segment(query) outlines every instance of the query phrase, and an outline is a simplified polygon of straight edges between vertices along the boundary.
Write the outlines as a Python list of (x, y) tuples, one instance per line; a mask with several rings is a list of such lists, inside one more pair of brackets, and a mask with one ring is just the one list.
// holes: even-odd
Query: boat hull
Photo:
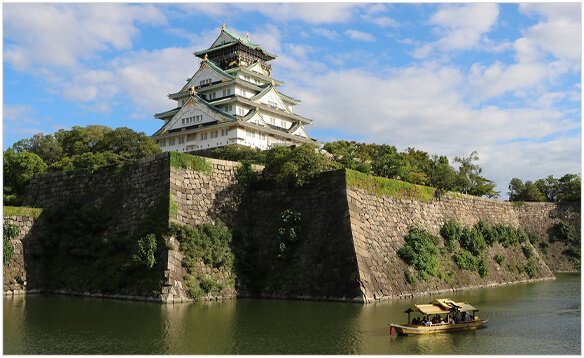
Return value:
[(403, 325), (390, 324), (390, 327), (393, 327), (398, 334), (403, 335), (422, 335), (460, 331), (476, 329), (481, 327), (489, 320), (476, 320), (470, 322), (455, 324), (441, 324), (429, 326), (423, 326), (407, 324)]

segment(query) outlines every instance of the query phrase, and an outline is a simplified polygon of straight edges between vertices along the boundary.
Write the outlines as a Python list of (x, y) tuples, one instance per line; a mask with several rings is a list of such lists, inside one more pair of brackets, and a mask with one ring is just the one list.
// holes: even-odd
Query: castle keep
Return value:
[(271, 77), (271, 66), (268, 62), (274, 60), (277, 56), (261, 48), (259, 44), (252, 43), (249, 35), (243, 37), (228, 30), (223, 26), (220, 35), (209, 48), (195, 53), (202, 61), (198, 70), (178, 92), (169, 94), (169, 98), (176, 101), (177, 106), (165, 112), (156, 114), (155, 118), (163, 120), (164, 124), (153, 136), (163, 151), (194, 152), (232, 144), (242, 145), (262, 149), (268, 149), (275, 145), (295, 145), (305, 143), (315, 143), (304, 130), (305, 125), (312, 124), (312, 120), (293, 113), (292, 107), (300, 104), (300, 100), (282, 93), (279, 88), (284, 83)]

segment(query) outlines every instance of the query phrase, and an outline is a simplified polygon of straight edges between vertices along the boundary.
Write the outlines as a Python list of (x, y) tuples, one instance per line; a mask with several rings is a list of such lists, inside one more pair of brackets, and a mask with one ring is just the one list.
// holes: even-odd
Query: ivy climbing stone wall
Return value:
[(10, 240), (10, 243), (14, 249), (13, 257), (4, 264), (3, 277), (4, 284), (3, 289), (4, 295), (8, 295), (23, 294), (27, 292), (34, 292), (39, 289), (37, 280), (40, 267), (34, 264), (37, 262), (31, 257), (32, 254), (39, 245), (39, 240), (41, 233), (39, 227), (38, 218), (21, 215), (14, 215), (3, 218), (4, 224), (10, 224), (15, 225), (19, 228), (20, 232), (18, 236)]

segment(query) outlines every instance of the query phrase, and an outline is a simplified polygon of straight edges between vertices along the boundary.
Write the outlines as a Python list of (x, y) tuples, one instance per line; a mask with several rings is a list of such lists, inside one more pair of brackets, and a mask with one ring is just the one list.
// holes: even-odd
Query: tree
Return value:
[(524, 184), (519, 178), (513, 178), (509, 185), (509, 201), (525, 201), (534, 202), (545, 201), (545, 197), (538, 188), (536, 184), (530, 181), (526, 181)]
[(289, 187), (299, 187), (311, 180), (322, 172), (336, 168), (335, 164), (326, 159), (324, 156), (315, 151), (315, 146), (307, 144), (303, 144), (292, 149), (286, 147), (278, 146), (274, 147), (266, 153), (266, 165), (263, 173), (268, 177), (275, 179), (279, 184)]
[(12, 147), (16, 153), (27, 152), (33, 153), (37, 155), (48, 165), (60, 160), (63, 154), (63, 149), (61, 145), (53, 135), (49, 134), (38, 133), (29, 139), (22, 139), (15, 143), (14, 143)]
[(455, 157), (454, 161), (461, 164), (457, 173), (457, 180), (455, 189), (463, 193), (478, 196), (486, 196), (490, 198), (498, 198), (500, 193), (494, 190), (496, 184), (492, 181), (481, 176), (482, 168), (476, 164), (472, 163), (479, 160), (478, 152), (474, 151), (467, 157)]
[(13, 149), (9, 148), (4, 153), (3, 157), (4, 163), (3, 169), (4, 183), (4, 191), (3, 199), (5, 205), (19, 205), (22, 201), (26, 186), (32, 177), (37, 174), (45, 172), (48, 167), (39, 156), (33, 153), (25, 152), (16, 153)]

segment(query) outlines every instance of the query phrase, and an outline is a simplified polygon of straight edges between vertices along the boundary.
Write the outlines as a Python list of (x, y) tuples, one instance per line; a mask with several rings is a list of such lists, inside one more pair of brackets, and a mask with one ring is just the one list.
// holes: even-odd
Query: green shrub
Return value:
[(475, 230), (481, 233), (482, 236), (487, 245), (492, 247), (494, 244), (498, 242), (498, 236), (496, 230), (493, 228), (487, 223), (481, 219), (475, 224), (474, 229)]
[(531, 245), (526, 245), (522, 247), (522, 249), (523, 253), (527, 259), (530, 259), (533, 255), (533, 249)]
[(302, 229), (301, 222), (301, 214), (288, 209), (282, 212), (280, 216), (282, 226), (278, 229), (279, 249), (278, 257), (281, 259), (286, 260), (290, 258), (292, 252), (300, 241)]
[(252, 167), (252, 163), (248, 161), (243, 161), (239, 166), (235, 176), (239, 184), (246, 186), (252, 185), (258, 181), (258, 174)]
[(549, 242), (545, 241), (541, 241), (539, 244), (539, 247), (542, 253), (547, 254), (549, 246), (550, 246)]
[(410, 272), (408, 271), (406, 271), (405, 274), (406, 282), (410, 284), (411, 284), (417, 281), (416, 276)]
[(461, 270), (478, 271), (479, 265), (479, 260), (472, 255), (469, 251), (462, 249), (457, 253), (452, 256), (454, 261)]
[(484, 278), (484, 277), (488, 276), (489, 272), (488, 262), (487, 261), (486, 256), (482, 256), (478, 264), (478, 272), (480, 276)]
[(494, 258), (495, 262), (501, 266), (505, 263), (506, 259), (507, 258), (503, 255), (495, 255)]
[(409, 233), (404, 238), (405, 242), (405, 246), (399, 249), (397, 253), (404, 261), (415, 268), (418, 272), (418, 279), (425, 281), (431, 276), (436, 276), (439, 272), (439, 265), (440, 263), (438, 257), (439, 251), (434, 242), (437, 239), (427, 231), (423, 229), (415, 227), (411, 227)]
[(532, 245), (536, 245), (537, 244), (539, 240), (539, 236), (536, 234), (531, 233), (527, 235), (529, 236), (528, 237), (529, 241)]
[(134, 261), (138, 264), (142, 264), (149, 268), (153, 268), (156, 264), (156, 260), (157, 242), (155, 234), (151, 234), (139, 239), (136, 243), (137, 249), (137, 253), (133, 257)]
[(460, 239), (462, 234), (462, 229), (459, 224), (452, 219), (450, 219), (443, 225), (440, 231), (441, 236), (444, 238), (444, 245), (446, 249), (450, 252), (456, 251), (457, 247), (457, 243)]
[(530, 276), (528, 277), (533, 278), (537, 276), (537, 268), (535, 263), (531, 258), (526, 265), (525, 264), (524, 271)]
[(16, 225), (8, 223), (4, 223), (3, 228), (3, 261), (4, 265), (11, 260), (14, 254), (14, 246), (12, 245), (10, 240), (16, 238), (20, 233), (20, 227)]
[(560, 221), (554, 225), (548, 230), (549, 238), (549, 242), (552, 243), (558, 241), (563, 242), (567, 244), (571, 244), (572, 243), (576, 244), (576, 241), (573, 235), (573, 230), (571, 226), (564, 221)]
[(480, 231), (473, 229), (464, 228), (462, 234), (460, 241), (461, 242), (461, 246), (476, 256), (480, 256), (486, 249), (487, 245)]

